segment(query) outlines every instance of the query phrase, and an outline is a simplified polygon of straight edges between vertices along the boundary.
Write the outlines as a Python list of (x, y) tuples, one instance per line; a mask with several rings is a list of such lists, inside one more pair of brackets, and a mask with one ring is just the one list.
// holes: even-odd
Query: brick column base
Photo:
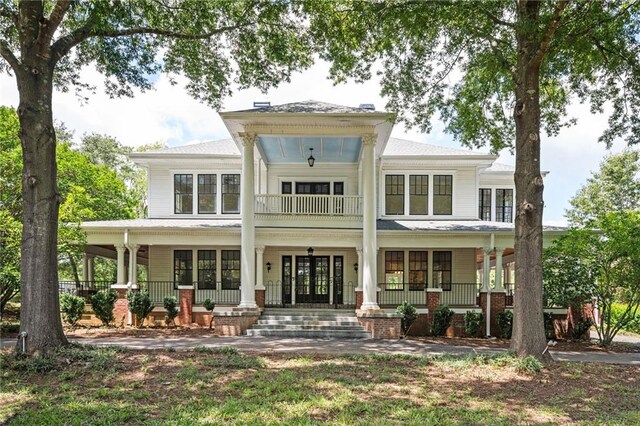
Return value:
[(113, 310), (115, 326), (124, 327), (128, 322), (129, 311), (128, 310), (128, 303), (126, 298), (127, 288), (115, 288), (117, 295), (117, 299), (115, 302)]
[(377, 313), (375, 314), (358, 314), (358, 320), (365, 330), (371, 333), (371, 337), (374, 339), (398, 339), (402, 336), (401, 323), (401, 317), (397, 314), (391, 314)]
[(435, 311), (440, 304), (441, 295), (441, 291), (429, 291), (432, 290), (440, 290), (438, 289), (427, 289), (427, 304), (428, 312), (427, 319), (428, 323), (427, 328), (428, 333), (431, 333), (431, 328), (433, 323)]
[(255, 290), (255, 297), (256, 303), (259, 308), (263, 308), (265, 307), (266, 295), (266, 290), (262, 289), (259, 289)]
[(361, 308), (363, 301), (363, 291), (361, 290), (356, 290), (356, 310), (358, 310)]
[(257, 311), (236, 311), (214, 312), (214, 316), (215, 334), (223, 336), (239, 336), (244, 334), (246, 330), (256, 323), (260, 315)]
[(188, 289), (179, 289), (179, 297), (180, 311), (178, 317), (179, 321), (182, 326), (186, 326), (191, 325), (192, 321), (193, 294), (194, 290), (192, 288)]
[[(497, 313), (504, 312), (506, 305), (506, 293), (502, 292), (491, 292), (490, 311), (490, 336), (498, 336), (500, 332), (497, 319)], [(483, 329), (483, 334), (486, 334), (486, 320), (487, 310), (486, 312), (487, 304), (487, 292), (481, 292), (479, 299), (480, 299), (479, 303), (484, 317), (482, 331)]]

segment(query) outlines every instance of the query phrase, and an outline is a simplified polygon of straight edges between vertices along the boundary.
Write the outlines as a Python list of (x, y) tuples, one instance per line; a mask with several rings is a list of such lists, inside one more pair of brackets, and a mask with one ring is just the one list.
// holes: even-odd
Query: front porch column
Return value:
[(93, 255), (85, 255), (85, 256), (87, 263), (87, 267), (86, 280), (90, 282), (94, 281), (95, 263), (94, 264), (95, 256)]
[(264, 308), (265, 304), (266, 288), (264, 284), (264, 255), (265, 247), (256, 247), (256, 276), (255, 299), (256, 305), (261, 308)]
[(115, 248), (117, 252), (117, 284), (121, 285), (125, 285), (127, 283), (125, 261), (125, 253), (126, 247), (122, 244), (114, 244)]
[(490, 257), (491, 249), (486, 249), (486, 247), (483, 251), (483, 264), (482, 287), (482, 291), (489, 291), (490, 285), (490, 271), (491, 267), (490, 262)]
[(127, 284), (129, 288), (137, 288), (137, 252), (140, 246), (136, 244), (126, 246), (129, 250), (129, 275)]
[(255, 193), (254, 182), (254, 149), (257, 138), (257, 134), (240, 133), (240, 137), (243, 145), (242, 154), (241, 197), (241, 300), (238, 308), (253, 309), (258, 309), (255, 298), (255, 235), (254, 212)]
[(495, 278), (495, 292), (504, 292), (505, 290), (503, 283), (503, 253), (504, 249), (500, 248), (496, 248), (495, 257), (496, 255)]
[[(492, 250), (488, 247), (483, 250), (483, 285), (480, 296), (480, 302), (484, 317), (485, 317), (485, 336), (491, 336), (491, 296), (490, 273), (491, 266), (490, 263), (490, 254)], [(484, 299), (482, 295), (483, 291), (485, 295)]]
[(86, 253), (84, 253), (83, 258), (83, 266), (82, 277), (82, 281), (88, 281), (89, 279), (89, 262), (88, 257), (90, 256)]
[(363, 194), (363, 252), (362, 261), (363, 297), (362, 310), (378, 310), (380, 309), (377, 303), (377, 257), (376, 216), (375, 153), (376, 133), (362, 136), (363, 150), (362, 168)]

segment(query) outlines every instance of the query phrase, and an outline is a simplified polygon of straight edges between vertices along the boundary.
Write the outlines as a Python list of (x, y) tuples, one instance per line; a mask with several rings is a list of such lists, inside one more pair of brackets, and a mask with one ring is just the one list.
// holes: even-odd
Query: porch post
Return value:
[(86, 280), (90, 282), (94, 281), (94, 264), (95, 256), (93, 255), (84, 255), (87, 257), (85, 257), (87, 261), (87, 269)]
[(129, 280), (127, 284), (129, 288), (137, 288), (137, 252), (140, 246), (136, 244), (132, 244), (127, 246), (129, 250)]
[(254, 149), (257, 138), (257, 134), (239, 133), (243, 147), (242, 152), (241, 197), (241, 300), (238, 307), (248, 309), (258, 309), (255, 298), (255, 240), (254, 207), (255, 190), (254, 185)]
[(125, 248), (124, 244), (114, 244), (115, 248), (117, 252), (117, 284), (126, 284), (126, 278), (125, 255)]
[(363, 288), (363, 302), (361, 308), (363, 310), (378, 310), (380, 309), (377, 303), (377, 255), (376, 222), (375, 161), (375, 146), (377, 134), (369, 134), (362, 137), (363, 149), (362, 170), (363, 192), (363, 260), (362, 268)]
[(503, 259), (503, 250), (505, 249), (500, 248), (496, 248), (495, 255), (496, 255), (495, 278), (495, 292), (504, 292), (505, 290), (503, 284), (503, 264), (502, 266)]
[(83, 269), (82, 280), (85, 281), (89, 281), (89, 271), (88, 273), (89, 267), (89, 262), (87, 253), (84, 253), (83, 256)]
[[(485, 323), (486, 331), (485, 336), (491, 336), (491, 297), (490, 274), (490, 254), (492, 250), (489, 248), (485, 248), (483, 251), (483, 290), (486, 295), (485, 306), (482, 306), (486, 324)], [(481, 304), (482, 302), (482, 296), (481, 298)]]
[(263, 257), (265, 249), (264, 247), (256, 247), (255, 251), (256, 253), (256, 285), (255, 290), (263, 290), (265, 289), (263, 276), (264, 272), (264, 268)]

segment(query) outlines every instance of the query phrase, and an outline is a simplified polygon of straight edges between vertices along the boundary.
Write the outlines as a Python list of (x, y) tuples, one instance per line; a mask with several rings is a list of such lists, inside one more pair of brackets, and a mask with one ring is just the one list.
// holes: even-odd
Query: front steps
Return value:
[(371, 333), (367, 332), (358, 321), (355, 313), (351, 310), (319, 309), (265, 309), (260, 318), (247, 332), (247, 336), (314, 338), (349, 338), (356, 339), (371, 338)]

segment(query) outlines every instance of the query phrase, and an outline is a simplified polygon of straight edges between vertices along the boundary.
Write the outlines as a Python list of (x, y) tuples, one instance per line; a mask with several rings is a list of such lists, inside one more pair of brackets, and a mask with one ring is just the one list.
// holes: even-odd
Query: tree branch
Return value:
[(499, 18), (490, 12), (484, 9), (485, 8), (480, 8), (481, 12), (492, 21), (495, 23), (495, 24), (511, 28), (515, 27), (513, 22), (506, 21)]
[(13, 53), (9, 47), (4, 41), (0, 40), (0, 54), (9, 64), (12, 68), (15, 73), (17, 74), (20, 72), (21, 66), (20, 62)]
[(58, 0), (55, 5), (48, 19), (46, 26), (46, 32), (45, 37), (46, 44), (49, 44), (50, 40), (62, 21), (68, 10), (71, 4), (71, 0)]
[(549, 49), (550, 44), (554, 34), (560, 24), (562, 12), (565, 9), (569, 2), (568, 0), (559, 0), (556, 5), (552, 19), (546, 30), (542, 40), (539, 45), (537, 50), (530, 63), (535, 66), (539, 66)]

